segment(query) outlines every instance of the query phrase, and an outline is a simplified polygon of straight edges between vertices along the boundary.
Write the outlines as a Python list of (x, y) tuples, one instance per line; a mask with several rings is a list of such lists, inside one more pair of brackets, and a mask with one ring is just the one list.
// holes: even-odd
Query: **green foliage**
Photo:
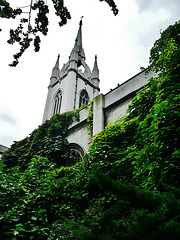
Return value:
[(75, 120), (78, 121), (80, 120), (80, 117), (79, 112), (83, 109), (87, 108), (89, 106), (85, 104), (82, 104), (82, 106), (80, 108), (75, 110), (74, 115)]
[(3, 163), (9, 168), (15, 166), (19, 166), (23, 170), (26, 168), (28, 163), (33, 156), (36, 155), (47, 157), (59, 166), (66, 165), (67, 158), (67, 154), (69, 151), (69, 144), (66, 139), (66, 137), (69, 125), (72, 123), (74, 115), (77, 118), (78, 115), (77, 112), (66, 112), (68, 113), (54, 115), (50, 120), (48, 120), (31, 133), (30, 136), (21, 141), (14, 143), (5, 153), (2, 158)]
[(9, 3), (5, 0), (0, 0), (0, 17), (3, 18), (11, 18), (15, 19), (16, 16), (21, 14), (22, 12), (22, 10), (20, 8), (14, 9), (11, 8)]
[(87, 122), (89, 123), (88, 130), (90, 131), (89, 135), (90, 135), (92, 139), (93, 133), (93, 101), (94, 100), (90, 101), (90, 105), (89, 112), (87, 118)]
[[(74, 118), (79, 119), (79, 111), (66, 113), (61, 115), (57, 114), (40, 126), (27, 138), (19, 142), (14, 143), (10, 149), (4, 154), (0, 168), (0, 227), (1, 231), (0, 238), (10, 240), (32, 239), (59, 240), (63, 239), (74, 240), (117, 240), (160, 240), (179, 239), (180, 231), (180, 211), (179, 164), (180, 153), (179, 146), (179, 120), (180, 64), (175, 57), (180, 48), (179, 44), (170, 38), (166, 43), (162, 54), (156, 60), (159, 70), (161, 65), (162, 70), (155, 79), (151, 78), (146, 86), (133, 100), (125, 117), (110, 125), (96, 135), (83, 162), (70, 167), (64, 167), (63, 161), (67, 159), (69, 147), (66, 137), (67, 131)], [(89, 115), (92, 119), (92, 107)]]
[(116, 6), (115, 1), (111, 0), (98, 0), (102, 2), (103, 1), (107, 3), (111, 8), (111, 10), (112, 10), (114, 15), (116, 16), (118, 14), (119, 10), (117, 8), (117, 4)]
[[(118, 181), (114, 181), (106, 175), (96, 172), (94, 176), (95, 180), (101, 187), (103, 193), (104, 191), (104, 197), (99, 198), (93, 206), (93, 210), (97, 212), (95, 219), (87, 210), (84, 219), (83, 225), (76, 226), (75, 231), (73, 228), (75, 239), (94, 239), (95, 237), (98, 239), (121, 239), (125, 240), (129, 239), (154, 239), (171, 239), (172, 235), (174, 239), (178, 239), (179, 231), (179, 224), (177, 221), (177, 211), (179, 211), (179, 202), (171, 195), (160, 195), (150, 191), (140, 190), (136, 187), (132, 185), (125, 185)], [(91, 208), (91, 214), (94, 214)]]
[[(179, 34), (180, 30), (180, 20), (173, 25), (170, 25), (166, 30), (161, 33), (161, 35), (160, 39), (156, 40), (150, 52), (150, 70), (160, 71), (164, 71), (168, 69), (172, 68), (178, 64), (179, 64), (180, 60), (179, 52), (180, 38)], [(174, 59), (173, 60), (173, 61), (170, 60)]]
[(29, 162), (27, 170), (21, 173), (17, 167), (2, 171), (0, 176), (1, 188), (1, 206), (0, 215), (1, 239), (76, 239), (78, 240), (89, 239), (93, 240), (95, 237), (99, 239), (156, 239), (154, 240), (163, 239), (178, 239), (179, 231), (178, 217), (180, 206), (178, 201), (179, 197), (179, 190), (171, 187), (168, 194), (153, 193), (153, 191), (141, 190), (135, 186), (112, 180), (109, 176), (98, 171), (87, 172), (83, 163), (67, 168), (62, 167), (58, 168), (46, 158), (36, 156)]
[(0, 0), (0, 7), (1, 5), (0, 13), (0, 17), (5, 18), (3, 17), (10, 18), (12, 15), (13, 9), (11, 8), (9, 3), (8, 3), (4, 0)]
[[(19, 43), (20, 48), (19, 52), (14, 55), (14, 61), (9, 65), (15, 67), (19, 62), (19, 58), (24, 54), (25, 50), (29, 48), (32, 42), (33, 42), (35, 52), (38, 52), (40, 49), (40, 44), (41, 40), (40, 38), (40, 34), (47, 35), (49, 22), (48, 17), (49, 9), (49, 5), (47, 1), (41, 0), (36, 0), (38, 1), (31, 0), (29, 6), (24, 7), (24, 6), (14, 9), (10, 5), (7, 0), (0, 0), (0, 17), (9, 19), (10, 18), (14, 19), (17, 15), (21, 15), (20, 24), (15, 30), (11, 29), (10, 32), (10, 38), (8, 41), (9, 44)], [(59, 18), (59, 25), (60, 27), (66, 24), (71, 17), (70, 13), (64, 3), (64, 0), (52, 0), (53, 5), (54, 7), (55, 13)], [(99, 0), (106, 2), (110, 6), (112, 11), (114, 15), (118, 15), (118, 10), (114, 0)], [(32, 19), (32, 13), (33, 11), (36, 15), (35, 19)], [(26, 12), (22, 11), (23, 8), (25, 8)], [(25, 13), (27, 14), (25, 17)]]
[[(162, 32), (162, 39), (156, 41), (156, 51), (160, 48), (163, 41), (163, 50), (161, 55), (156, 60), (157, 54), (154, 58), (154, 51), (152, 51), (150, 69), (154, 68), (155, 60), (157, 69), (161, 70), (155, 79), (151, 78), (143, 91), (142, 91), (133, 99), (132, 103), (129, 107), (127, 116), (111, 125), (101, 132), (97, 134), (89, 150), (91, 158), (89, 160), (90, 168), (94, 169), (98, 166), (99, 170), (109, 175), (114, 179), (118, 179), (125, 182), (139, 185), (145, 188), (163, 190), (165, 184), (173, 186), (179, 186), (179, 172), (180, 166), (178, 161), (180, 152), (179, 147), (180, 137), (179, 139), (180, 103), (179, 99), (180, 87), (179, 79), (180, 77), (180, 59), (176, 56), (180, 54), (180, 43), (178, 39), (180, 29), (178, 28), (176, 40), (172, 39), (166, 41)], [(170, 29), (176, 29), (180, 25), (176, 23)], [(169, 27), (164, 33), (169, 33)]]
[(95, 169), (99, 168), (99, 170), (109, 175), (114, 179), (118, 179), (126, 182), (127, 179), (132, 179), (132, 174), (133, 170), (128, 160), (125, 161), (125, 158), (129, 151), (128, 146), (132, 145), (133, 141), (136, 137), (135, 130), (136, 132), (136, 122), (133, 118), (133, 121), (123, 122), (123, 124), (116, 123), (108, 126), (104, 130), (97, 134), (92, 143), (89, 149), (90, 158), (89, 161), (89, 165), (90, 169)]
[[(21, 173), (17, 167), (15, 167), (2, 172), (1, 179), (1, 196), (3, 196), (1, 204), (1, 226), (2, 232), (1, 239), (5, 239), (6, 234), (9, 239), (19, 239), (22, 237), (26, 239), (41, 239), (44, 237), (46, 240), (51, 228), (51, 224), (57, 221), (63, 221), (64, 217), (69, 217), (73, 219), (77, 217), (74, 210), (81, 211), (81, 207), (79, 205), (84, 197), (85, 191), (83, 186), (84, 182), (80, 163), (74, 170), (71, 168), (61, 168), (59, 169), (55, 168), (55, 164), (49, 162), (46, 158), (35, 156), (28, 164), (27, 169)], [(83, 207), (84, 201), (82, 205)]]

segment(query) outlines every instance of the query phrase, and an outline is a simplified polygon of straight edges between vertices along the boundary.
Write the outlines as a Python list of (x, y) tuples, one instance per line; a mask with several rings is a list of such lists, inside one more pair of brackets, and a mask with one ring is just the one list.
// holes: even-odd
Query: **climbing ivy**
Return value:
[(81, 110), (86, 108), (89, 106), (85, 104), (83, 104), (80, 108), (75, 110), (74, 115), (74, 117), (76, 121), (80, 121), (80, 114), (79, 114)]
[(93, 102), (95, 101), (91, 100), (90, 102), (89, 113), (88, 111), (87, 121), (89, 124), (87, 129), (91, 132), (89, 134), (92, 139), (93, 135)]
[[(126, 116), (108, 127), (97, 135), (89, 149), (91, 158), (89, 159), (90, 163), (90, 168), (95, 169), (98, 165), (99, 170), (110, 175), (114, 179), (118, 179), (126, 183), (131, 183), (139, 185), (144, 188), (153, 189), (164, 189), (165, 185), (179, 186), (179, 162), (180, 152), (178, 144), (180, 140), (179, 135), (180, 107), (179, 95), (180, 91), (180, 84), (179, 80), (180, 76), (180, 41), (177, 40), (180, 32), (180, 21), (173, 26), (170, 26), (162, 35), (162, 39), (156, 41), (151, 58), (151, 64), (149, 68), (152, 69), (156, 64), (157, 77), (153, 78), (149, 80), (145, 89), (138, 93), (129, 107), (127, 116)], [(153, 59), (156, 50), (158, 55), (161, 48), (161, 53), (158, 58)], [(174, 31), (178, 33), (175, 39), (171, 38)], [(163, 43), (163, 47), (157, 44), (156, 42)], [(164, 40), (165, 33), (169, 36)]]
[(39, 240), (43, 239), (48, 240), (62, 239), (75, 240), (93, 239), (106, 240), (114, 240), (118, 239), (127, 240), (157, 240), (162, 239), (166, 240), (179, 239), (180, 227), (180, 215), (179, 162), (180, 155), (179, 144), (179, 124), (180, 114), (179, 110), (180, 76), (180, 61), (174, 57), (180, 55), (180, 45), (172, 39), (168, 39), (158, 59), (158, 67), (165, 66), (154, 79), (150, 79), (145, 89), (134, 98), (126, 116), (107, 127), (94, 138), (84, 161), (70, 167), (66, 167), (62, 164), (68, 157), (69, 146), (66, 137), (67, 131), (74, 118), (74, 112), (69, 112), (61, 115), (57, 114), (40, 126), (27, 138), (14, 144), (3, 156), (0, 168), (0, 238), (11, 240), (32, 239)]
[(2, 158), (2, 160), (6, 165), (7, 167), (11, 167), (18, 166), (24, 170), (27, 166), (27, 165), (30, 160), (34, 155), (38, 155), (44, 157), (48, 157), (52, 161), (59, 165), (64, 165), (67, 160), (69, 149), (69, 144), (66, 139), (69, 126), (72, 124), (74, 117), (77, 121), (79, 118), (78, 111), (74, 112), (72, 111), (70, 112), (66, 112), (62, 114), (56, 114), (36, 129), (26, 138), (21, 141), (15, 142), (5, 153)]

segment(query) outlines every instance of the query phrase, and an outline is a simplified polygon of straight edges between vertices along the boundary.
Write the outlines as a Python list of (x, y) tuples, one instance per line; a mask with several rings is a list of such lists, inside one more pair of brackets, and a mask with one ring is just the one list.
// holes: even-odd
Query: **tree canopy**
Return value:
[(161, 32), (161, 38), (156, 41), (152, 49), (149, 69), (157, 70), (157, 77), (149, 79), (148, 83), (142, 91), (133, 99), (126, 116), (120, 119), (115, 123), (110, 125), (96, 135), (83, 161), (66, 168), (64, 163), (68, 160), (69, 147), (66, 137), (67, 130), (72, 121), (74, 116), (79, 117), (75, 113), (70, 112), (54, 116), (31, 134), (28, 138), (16, 143), (3, 155), (0, 174), (1, 190), (0, 217), (1, 239), (15, 240), (24, 239), (45, 239), (92, 240), (96, 239), (101, 240), (157, 240), (162, 239), (166, 240), (179, 239), (180, 229), (180, 196), (179, 179), (180, 167), (179, 163), (180, 155), (179, 143), (180, 97), (180, 58), (180, 45), (177, 40), (180, 32), (180, 21)]
[[(48, 14), (50, 10), (48, 1), (42, 0), (29, 0), (29, 6), (20, 6), (17, 8), (12, 8), (7, 0), (0, 0), (0, 17), (10, 19), (10, 18), (14, 19), (18, 16), (21, 15), (19, 26), (15, 29), (10, 29), (10, 38), (8, 41), (9, 44), (19, 43), (20, 47), (20, 51), (14, 55), (14, 61), (9, 65), (15, 67), (19, 63), (19, 59), (25, 51), (31, 44), (33, 42), (35, 52), (38, 52), (40, 49), (41, 38), (41, 34), (46, 36), (48, 33), (48, 29), (49, 19)], [(52, 1), (54, 7), (55, 15), (57, 15), (59, 19), (59, 26), (65, 25), (70, 18), (71, 20), (71, 15), (64, 3), (64, 0), (52, 0)], [(102, 2), (103, 1), (107, 3), (111, 9), (114, 15), (118, 15), (118, 10), (114, 0), (98, 0)], [(32, 19), (32, 15), (35, 15), (34, 19)]]

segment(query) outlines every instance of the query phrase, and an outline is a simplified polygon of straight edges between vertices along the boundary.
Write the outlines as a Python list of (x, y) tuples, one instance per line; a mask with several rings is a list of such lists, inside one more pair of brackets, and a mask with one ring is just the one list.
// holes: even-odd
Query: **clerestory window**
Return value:
[(54, 106), (53, 115), (57, 113), (60, 113), (62, 98), (62, 91), (60, 90), (56, 93), (54, 101)]
[(83, 89), (80, 94), (79, 104), (79, 108), (83, 105), (87, 105), (89, 101), (89, 99), (87, 91), (84, 89)]

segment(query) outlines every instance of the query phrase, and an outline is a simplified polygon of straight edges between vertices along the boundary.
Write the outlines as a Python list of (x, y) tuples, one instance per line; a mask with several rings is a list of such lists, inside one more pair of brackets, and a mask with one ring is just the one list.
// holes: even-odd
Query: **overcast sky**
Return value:
[[(12, 57), (18, 47), (7, 44), (6, 42), (9, 36), (9, 29), (14, 27), (18, 24), (16, 21), (0, 19), (0, 26), (3, 30), (0, 33), (0, 70), (1, 74), (0, 81), (0, 143), (8, 147), (15, 141), (23, 139), (42, 123), (43, 114), (47, 93), (47, 89), (50, 79), (52, 69), (54, 66), (58, 55), (60, 52), (60, 67), (67, 62), (76, 37), (79, 25), (80, 17), (84, 15), (82, 32), (83, 44), (86, 56), (86, 62), (92, 70), (95, 54), (97, 54), (100, 74), (100, 83), (101, 93), (107, 93), (112, 88), (116, 87), (118, 83), (122, 83), (130, 78), (139, 72), (141, 66), (147, 67), (149, 58), (149, 52), (154, 42), (160, 36), (159, 31), (165, 29), (179, 19), (180, 0), (115, 0), (119, 9), (119, 14), (115, 17), (106, 3), (99, 2), (99, 0), (64, 0), (73, 18), (64, 26), (60, 28), (57, 22), (57, 18), (50, 14), (49, 32), (47, 37), (43, 37), (40, 52), (35, 53), (32, 48), (26, 51), (19, 64), (15, 69), (7, 65), (13, 61)], [(30, 2), (30, 0), (9, 0), (16, 6), (20, 6)]]

